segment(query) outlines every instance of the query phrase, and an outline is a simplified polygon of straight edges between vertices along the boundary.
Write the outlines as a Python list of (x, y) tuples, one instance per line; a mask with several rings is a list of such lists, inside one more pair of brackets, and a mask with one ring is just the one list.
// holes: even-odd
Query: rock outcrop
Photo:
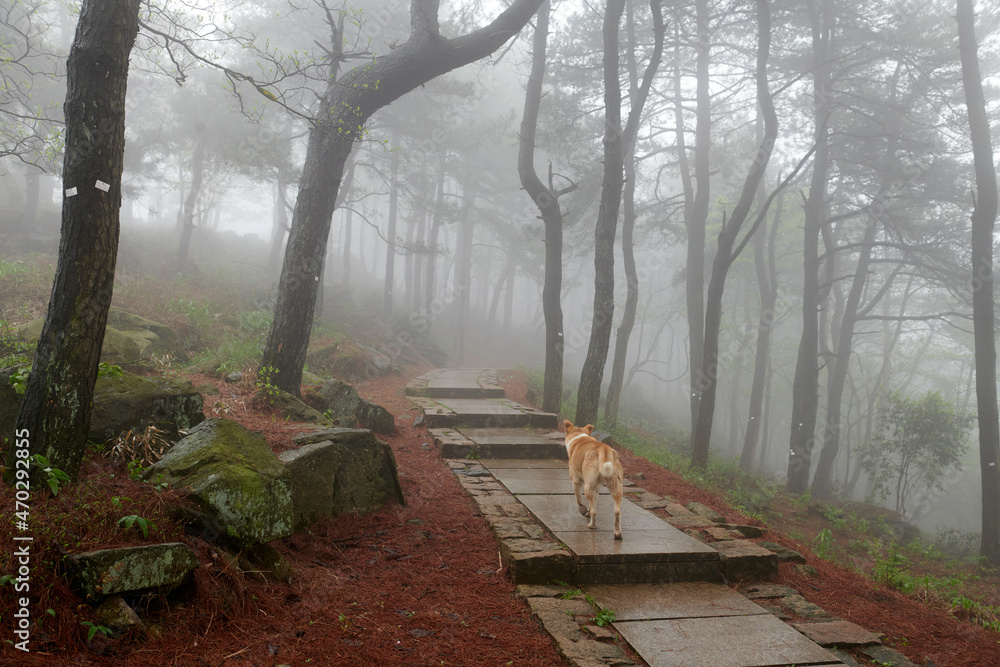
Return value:
[(332, 379), (323, 383), (320, 389), (318, 398), (322, 403), (321, 411), (330, 413), (331, 417), (345, 427), (352, 427), (356, 425), (380, 434), (391, 434), (395, 432), (395, 423), (393, 415), (384, 408), (378, 405), (361, 398), (356, 390), (349, 385), (339, 380)]
[(126, 372), (119, 375), (107, 375), (99, 377), (95, 385), (89, 438), (95, 442), (105, 442), (115, 439), (125, 430), (141, 431), (151, 424), (166, 432), (166, 439), (175, 440), (180, 437), (179, 431), (191, 428), (204, 420), (202, 396), (188, 380), (165, 377), (139, 376)]
[(161, 593), (166, 593), (186, 581), (190, 574), (198, 565), (197, 559), (189, 547), (182, 543), (167, 543), (94, 551), (69, 555), (64, 561), (71, 582), (89, 599), (100, 599), (117, 594), (151, 590)]
[(202, 512), (195, 520), (209, 541), (221, 541), (246, 548), (292, 534), (292, 499), (289, 473), (272, 451), (261, 433), (251, 433), (233, 420), (213, 417), (200, 423), (144, 473), (144, 478), (152, 483), (166, 482), (185, 491)]
[(378, 510), (391, 500), (405, 503), (398, 479), (396, 464), (391, 448), (375, 438), (369, 430), (342, 428), (331, 428), (297, 436), (293, 440), (299, 448), (282, 453), (279, 458), (290, 473), (294, 513), (294, 530), (304, 530), (323, 517), (347, 513), (362, 513)]

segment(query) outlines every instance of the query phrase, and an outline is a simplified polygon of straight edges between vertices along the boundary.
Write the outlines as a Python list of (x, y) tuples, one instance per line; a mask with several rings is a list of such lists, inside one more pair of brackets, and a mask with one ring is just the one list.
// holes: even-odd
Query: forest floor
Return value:
[[(397, 434), (386, 438), (394, 451), (407, 504), (360, 516), (342, 516), (275, 543), (297, 572), (289, 583), (264, 582), (234, 570), (213, 546), (186, 534), (172, 507), (184, 502), (178, 493), (142, 484), (128, 462), (96, 447), (88, 452), (79, 483), (32, 498), (33, 568), (31, 575), (32, 654), (15, 651), (8, 640), (12, 626), (14, 556), (10, 547), (0, 553), (0, 664), (39, 665), (318, 665), (559, 665), (563, 662), (502, 568), (492, 533), (441, 458), (425, 428), (412, 425), (417, 413), (401, 390), (407, 379), (431, 368), (417, 363), (403, 367), (403, 375), (376, 379), (357, 385), (361, 395), (386, 407), (396, 416)], [(885, 642), (922, 666), (928, 658), (937, 666), (1000, 666), (1000, 576), (975, 561), (923, 541), (900, 547), (886, 528), (892, 513), (859, 503), (818, 503), (784, 494), (774, 482), (740, 477), (733, 466), (715, 463), (705, 475), (685, 468), (679, 456), (665, 457), (664, 439), (653, 438), (653, 446), (621, 450), (626, 474), (643, 476), (640, 485), (655, 493), (703, 503), (732, 518), (742, 515), (768, 523), (768, 539), (797, 549), (819, 573), (810, 577), (782, 564), (779, 580), (829, 611), (886, 637)], [(143, 316), (168, 319), (192, 352), (208, 351), (239, 369), (259, 358), (258, 340), (267, 330), (258, 291), (246, 289), (247, 281), (222, 289), (205, 278), (160, 276), (143, 269), (122, 274), (115, 296), (116, 305)], [(183, 540), (195, 550), (201, 564), (191, 586), (168, 596), (129, 601), (141, 609), (147, 627), (111, 639), (93, 628), (94, 613), (68, 586), (60, 570), (64, 554), (95, 549)], [(284, 451), (306, 424), (288, 424), (256, 400), (252, 373), (237, 385), (177, 369), (158, 369), (217, 386), (220, 396), (205, 397), (206, 417), (228, 417), (264, 434), (275, 451)], [(42, 315), (51, 284), (51, 263), (43, 257), (0, 265), (0, 286), (16, 325)], [(332, 321), (353, 323), (350, 332), (327, 327), (316, 336), (319, 343), (349, 338), (379, 340), (379, 319), (341, 299)], [(503, 383), (510, 399), (528, 404), (534, 394), (523, 371), (504, 372)], [(118, 520), (131, 514), (147, 519), (150, 534), (122, 527)], [(13, 490), (0, 484), (0, 511), (13, 517)], [(0, 541), (12, 545), (13, 521), (0, 522)]]
[[(32, 636), (34, 653), (23, 657), (7, 645), (0, 649), (0, 662), (15, 658), (22, 665), (310, 665), (557, 665), (563, 662), (500, 565), (496, 545), (487, 526), (444, 463), (424, 428), (411, 425), (417, 414), (401, 391), (406, 379), (428, 369), (414, 366), (404, 374), (358, 384), (360, 393), (395, 413), (398, 433), (386, 439), (394, 450), (407, 503), (364, 516), (343, 516), (315, 525), (311, 530), (273, 543), (293, 564), (296, 574), (290, 583), (262, 583), (228, 569), (212, 546), (183, 534), (168, 509), (179, 498), (130, 479), (124, 464), (94, 451), (88, 456), (82, 482), (33, 507), (35, 526), (48, 526), (39, 536), (46, 565), (55, 565), (63, 552), (179, 539), (193, 545), (202, 563), (191, 589), (146, 602), (147, 630), (109, 639), (99, 633), (86, 642), (90, 612), (59, 578), (57, 566), (39, 573), (36, 591), (43, 591), (33, 608), (43, 627)], [(957, 617), (941, 596), (929, 594), (926, 586), (907, 595), (815, 554), (809, 545), (779, 532), (772, 522), (767, 538), (799, 550), (819, 572), (810, 578), (782, 564), (779, 580), (829, 611), (887, 637), (886, 642), (922, 666), (927, 658), (937, 665), (1000, 665), (1000, 635)], [(223, 393), (205, 404), (206, 416), (227, 416), (263, 433), (276, 451), (285, 450), (304, 425), (287, 423), (254, 404), (252, 383), (228, 384), (207, 376), (190, 376), (195, 383), (212, 382)], [(642, 486), (656, 493), (704, 503), (731, 517), (738, 515), (721, 494), (698, 485), (625, 449), (622, 462), (629, 475), (642, 474)], [(802, 534), (820, 533), (830, 520), (819, 511), (778, 499), (772, 508)], [(144, 516), (154, 525), (148, 539), (121, 529), (114, 518), (128, 511)], [(504, 386), (513, 400), (526, 400), (526, 374), (516, 371), (503, 373)], [(998, 578), (981, 570), (965, 577), (995, 595)], [(911, 556), (907, 572), (932, 559)], [(850, 552), (846, 536), (830, 548)], [(10, 493), (4, 492), (4, 510), (10, 503)]]

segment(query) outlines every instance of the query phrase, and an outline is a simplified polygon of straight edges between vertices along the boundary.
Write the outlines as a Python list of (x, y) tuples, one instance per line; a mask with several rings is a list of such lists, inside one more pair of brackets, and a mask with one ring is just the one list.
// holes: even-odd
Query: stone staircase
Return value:
[(423, 418), (453, 473), (476, 503), (498, 540), (501, 560), (566, 659), (577, 666), (637, 664), (596, 618), (613, 618), (613, 627), (645, 664), (654, 667), (754, 667), (855, 665), (849, 654), (824, 648), (878, 645), (878, 637), (849, 622), (827, 616), (791, 626), (778, 618), (772, 607), (763, 607), (725, 584), (764, 581), (777, 575), (777, 555), (745, 538), (761, 536), (761, 528), (726, 524), (724, 518), (693, 502), (686, 506), (642, 489), (627, 479), (622, 508), (622, 541), (612, 539), (613, 503), (604, 488), (598, 502), (596, 531), (577, 511), (557, 416), (503, 398), (496, 371), (483, 369), (439, 369), (413, 380), (405, 391), (423, 411)]

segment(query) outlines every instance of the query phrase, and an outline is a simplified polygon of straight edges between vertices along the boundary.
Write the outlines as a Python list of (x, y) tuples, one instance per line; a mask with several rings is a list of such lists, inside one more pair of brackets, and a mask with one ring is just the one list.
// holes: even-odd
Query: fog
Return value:
[[(767, 78), (777, 115), (777, 140), (740, 239), (760, 223), (729, 268), (722, 300), (712, 450), (717, 457), (740, 458), (751, 419), (761, 426), (751, 466), (783, 482), (788, 467), (797, 358), (803, 332), (804, 232), (816, 157), (811, 154), (817, 122), (825, 123), (829, 148), (815, 265), (804, 267), (818, 278), (818, 415), (812, 466), (819, 460), (831, 392), (841, 396), (832, 487), (846, 496), (879, 500), (875, 480), (860, 464), (861, 450), (877, 440), (888, 397), (939, 394), (954, 414), (976, 413), (969, 220), (976, 188), (952, 3), (838, 1), (829, 58), (817, 61), (804, 3), (774, 2)], [(120, 264), (134, 269), (151, 242), (160, 249), (147, 271), (207, 276), (220, 260), (248, 263), (271, 285), (267, 304), (273, 304), (307, 154), (328, 81), (403, 48), (412, 27), (408, 3), (363, 1), (346, 6), (268, 0), (256, 3), (168, 3), (144, 9), (128, 77)], [(347, 298), (373, 316), (427, 330), (448, 355), (450, 365), (520, 366), (540, 375), (545, 364), (546, 324), (542, 306), (546, 234), (537, 203), (524, 191), (518, 172), (519, 139), (532, 54), (532, 25), (486, 58), (431, 79), (365, 119), (341, 181), (323, 264), (321, 298)], [(704, 230), (702, 291), (708, 287), (720, 233), (734, 211), (763, 133), (755, 84), (756, 15), (752, 4), (710, 3), (708, 33), (699, 41), (694, 7), (663, 6), (666, 29), (662, 58), (637, 125), (633, 162), (636, 317), (628, 342), (619, 425), (656, 432), (667, 424), (690, 432), (694, 381), (689, 294), (692, 224)], [(537, 175), (558, 197), (562, 217), (563, 407), (571, 418), (594, 320), (595, 228), (599, 215), (606, 140), (601, 31), (603, 6), (564, 1), (553, 8), (533, 161)], [(60, 177), (65, 61), (77, 14), (58, 3), (6, 2), (0, 21), (0, 68), (5, 80), (0, 117), (0, 260), (57, 253), (64, 186)], [(925, 529), (979, 530), (982, 509), (976, 428), (965, 433), (959, 464), (931, 483), (916, 482), (904, 517)], [(623, 128), (655, 46), (649, 5), (629, 2), (619, 30)], [(989, 115), (997, 140), (998, 9), (980, 2), (977, 30)], [(500, 3), (447, 3), (441, 13), (441, 34), (455, 36), (490, 22)], [(621, 243), (626, 211), (620, 212), (615, 234), (613, 331), (602, 381), (607, 385), (628, 289)], [(699, 45), (707, 52), (707, 147), (699, 131)], [(820, 69), (830, 74), (828, 98), (817, 102), (813, 85)], [(13, 303), (2, 297), (0, 318), (21, 325)], [(755, 370), (763, 391), (759, 411), (750, 410)], [(805, 158), (802, 167), (765, 208), (766, 198)], [(847, 365), (842, 389), (834, 388), (836, 365)], [(758, 367), (759, 336), (771, 341)], [(698, 197), (705, 197), (704, 221), (697, 220)], [(385, 281), (390, 253), (395, 277)], [(702, 148), (708, 172), (697, 170)], [(392, 313), (381, 307), (388, 291)]]

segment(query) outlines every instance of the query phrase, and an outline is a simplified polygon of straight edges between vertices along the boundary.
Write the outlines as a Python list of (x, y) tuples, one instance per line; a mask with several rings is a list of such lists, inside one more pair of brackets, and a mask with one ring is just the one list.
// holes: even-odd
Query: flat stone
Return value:
[(668, 619), (645, 621), (615, 621), (614, 626), (651, 667), (771, 667), (789, 665), (842, 665), (831, 653), (815, 644), (781, 621), (768, 615), (704, 618)]
[[(573, 488), (568, 469), (565, 465), (562, 469), (551, 468), (531, 469), (496, 469), (491, 472), (510, 492), (517, 494), (535, 494), (574, 495)], [(602, 485), (598, 491), (602, 494), (608, 494), (607, 488)]]
[[(521, 494), (516, 497), (552, 532), (594, 532), (613, 531), (614, 515), (614, 504), (610, 495), (599, 495), (596, 505), (596, 528), (592, 531), (588, 528), (589, 519), (580, 514), (574, 496), (570, 493), (558, 495), (543, 495)], [(621, 525), (623, 534), (629, 530), (662, 531), (673, 534), (678, 532), (658, 517), (649, 512), (638, 507), (624, 499), (621, 505)]]
[(713, 526), (704, 528), (704, 532), (716, 541), (724, 541), (737, 539), (730, 530), (717, 526)]
[(605, 665), (619, 667), (634, 665), (627, 657), (619, 646), (613, 643), (598, 641), (584, 634), (575, 617), (590, 615), (594, 612), (586, 602), (579, 600), (568, 600), (541, 598), (535, 597), (528, 600), (533, 613), (537, 615), (548, 633), (552, 636), (557, 649), (569, 664), (584, 667), (596, 667)]
[(508, 566), (511, 579), (516, 585), (529, 584), (547, 584), (554, 580), (564, 580), (572, 573), (574, 565), (572, 554), (565, 550), (556, 548), (545, 550), (518, 552), (509, 551), (504, 548), (505, 542), (502, 541), (500, 550), (503, 563)]
[(709, 527), (714, 525), (711, 521), (702, 517), (694, 515), (688, 516), (671, 516), (664, 519), (669, 524), (679, 528), (696, 528)]
[(687, 560), (643, 561), (612, 563), (594, 563), (584, 559), (578, 559), (572, 582), (577, 585), (586, 586), (597, 584), (669, 584), (681, 582), (708, 582), (723, 583), (719, 570), (719, 562), (712, 560)]
[(740, 591), (744, 596), (751, 600), (780, 598), (792, 595), (798, 595), (798, 590), (784, 585), (764, 583), (757, 584), (750, 584), (741, 588)]
[(713, 509), (700, 503), (695, 502), (691, 502), (686, 505), (688, 510), (695, 514), (703, 517), (715, 523), (726, 523), (726, 519), (724, 516)]
[(731, 581), (764, 580), (775, 578), (778, 573), (777, 560), (773, 553), (745, 540), (732, 540), (713, 544), (721, 556), (723, 574)]
[(668, 584), (594, 585), (586, 587), (586, 591), (600, 606), (614, 611), (617, 621), (671, 619), (680, 618), (761, 615), (769, 612), (730, 588), (716, 583), (698, 582)]
[(553, 458), (545, 459), (502, 459), (498, 458), (481, 461), (482, 465), (493, 472), (506, 469), (532, 469), (551, 468), (565, 471), (568, 469), (566, 460), (561, 460)]
[(822, 622), (792, 622), (791, 625), (801, 632), (807, 637), (821, 646), (827, 647), (852, 648), (876, 644), (880, 641), (878, 636), (851, 622), (841, 619)]
[[(853, 656), (845, 651), (837, 649), (829, 649), (832, 654), (848, 667), (866, 667), (856, 660), (855, 660)], [(927, 667), (933, 667), (931, 666), (924, 666)]]
[(800, 553), (792, 549), (773, 542), (757, 542), (758, 546), (762, 547), (771, 551), (776, 555), (779, 562), (789, 562), (806, 564), (806, 559)]
[(444, 398), (432, 403), (425, 401), (419, 401), (425, 415), (425, 423), (432, 428), (449, 426), (456, 427), (498, 428), (511, 427), (533, 427), (551, 429), (557, 428), (558, 415), (543, 412), (507, 399), (484, 399)]
[(517, 585), (517, 594), (521, 597), (527, 598), (534, 597), (540, 597), (555, 598), (560, 597), (565, 593), (567, 589), (561, 586), (547, 585), (526, 585)]
[(758, 538), (763, 536), (766, 532), (766, 528), (740, 524), (722, 524), (721, 527), (737, 531), (745, 538)]
[(198, 567), (198, 561), (191, 549), (184, 543), (166, 543), (159, 544), (92, 551), (67, 556), (65, 561), (70, 580), (89, 598), (101, 598), (120, 593), (150, 589), (169, 590), (186, 581), (191, 572)]
[(679, 531), (672, 533), (665, 531), (627, 531), (623, 529), (624, 538), (620, 540), (613, 540), (613, 533), (611, 529), (604, 531), (585, 531), (567, 532), (553, 531), (556, 537), (564, 543), (578, 556), (580, 563), (597, 564), (657, 562), (688, 561), (705, 561), (713, 563), (717, 569), (719, 556), (717, 551)]
[(690, 517), (695, 516), (695, 514), (679, 503), (668, 503), (665, 507), (667, 513), (674, 517)]
[(862, 654), (875, 661), (885, 664), (890, 664), (894, 667), (918, 667), (910, 661), (901, 653), (890, 648), (880, 645), (862, 648), (859, 650)]
[(831, 614), (819, 606), (810, 602), (800, 595), (796, 594), (787, 596), (778, 600), (778, 603), (785, 609), (791, 612), (797, 616), (813, 620), (828, 620), (834, 618)]

